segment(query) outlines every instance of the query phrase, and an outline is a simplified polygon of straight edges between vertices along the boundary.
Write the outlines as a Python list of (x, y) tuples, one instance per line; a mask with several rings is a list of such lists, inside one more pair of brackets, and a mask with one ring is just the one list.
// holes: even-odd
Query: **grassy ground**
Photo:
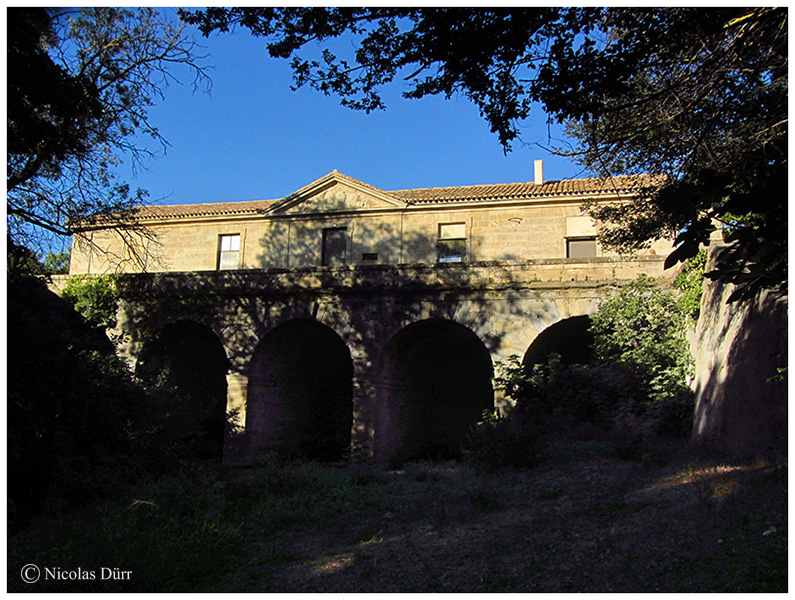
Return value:
[[(455, 463), (417, 463), (393, 473), (368, 465), (265, 464), (253, 470), (231, 471), (213, 467), (194, 467), (176, 476), (144, 484), (114, 499), (67, 515), (43, 517), (33, 526), (8, 540), (8, 591), (78, 591), (453, 592), (787, 592), (787, 467), (759, 462), (738, 462), (660, 446), (633, 460), (620, 460), (606, 443), (559, 442), (541, 466), (523, 471), (505, 470), (489, 475)], [(24, 565), (37, 565), (41, 576), (36, 583), (25, 584), (20, 576)]]

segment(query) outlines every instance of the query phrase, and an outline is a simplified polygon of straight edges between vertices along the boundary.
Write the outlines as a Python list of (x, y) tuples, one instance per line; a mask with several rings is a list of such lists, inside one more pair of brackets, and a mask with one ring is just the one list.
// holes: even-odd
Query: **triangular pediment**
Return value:
[(400, 208), (406, 207), (406, 203), (379, 189), (344, 175), (336, 171), (327, 175), (294, 192), (271, 206), (268, 212), (272, 214), (318, 214)]

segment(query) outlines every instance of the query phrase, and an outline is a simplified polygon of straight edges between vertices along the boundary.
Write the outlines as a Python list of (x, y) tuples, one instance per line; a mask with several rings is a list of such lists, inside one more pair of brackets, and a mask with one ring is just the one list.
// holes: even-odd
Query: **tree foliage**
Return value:
[(718, 225), (723, 227), (725, 241), (734, 243), (730, 259), (719, 272), (707, 275), (740, 285), (734, 298), (746, 297), (760, 288), (787, 288), (787, 136), (788, 128), (787, 9), (764, 8), (736, 9), (678, 9), (610, 12), (608, 24), (621, 45), (626, 32), (646, 30), (666, 36), (638, 46), (644, 51), (638, 58), (637, 72), (626, 80), (626, 88), (619, 94), (606, 94), (601, 108), (579, 115), (571, 131), (580, 142), (582, 163), (604, 176), (619, 171), (663, 173), (668, 181), (628, 204), (594, 209), (591, 213), (605, 222), (602, 238), (611, 247), (626, 248), (662, 234), (676, 237), (677, 248), (667, 260), (668, 266), (695, 256)]
[(686, 436), (691, 430), (694, 404), (688, 380), (692, 372), (692, 359), (685, 336), (687, 326), (686, 315), (679, 308), (675, 294), (663, 290), (650, 278), (644, 276), (623, 286), (616, 297), (602, 302), (597, 313), (592, 315), (593, 359), (587, 364), (564, 364), (557, 353), (550, 355), (544, 364), (524, 365), (517, 356), (498, 364), (498, 385), (515, 403), (515, 409), (505, 418), (485, 420), (473, 435), (474, 453), (480, 462), (502, 464), (514, 447), (529, 444), (528, 448), (543, 448), (543, 439), (561, 435), (591, 435), (595, 432), (607, 433), (615, 438), (622, 452), (635, 452), (644, 439), (655, 435)]
[(117, 287), (117, 277), (113, 275), (94, 276), (90, 275), (74, 275), (68, 279), (61, 293), (62, 298), (78, 313), (90, 323), (95, 326), (105, 329), (115, 327), (119, 298)]
[[(657, 176), (633, 201), (606, 208), (591, 206), (592, 214), (603, 221), (602, 241), (606, 246), (622, 250), (634, 249), (662, 236), (676, 237), (677, 248), (669, 258), (669, 265), (693, 257), (719, 223), (724, 224), (727, 242), (735, 242), (732, 259), (712, 275), (740, 285), (738, 297), (763, 287), (786, 288), (787, 47), (787, 8), (524, 8), (520, 9), (416, 8), (315, 8), (212, 8), (182, 13), (206, 35), (240, 26), (266, 38), (270, 56), (291, 59), (297, 86), (309, 85), (325, 93), (339, 96), (344, 106), (369, 111), (385, 107), (380, 92), (384, 85), (400, 78), (406, 86), (405, 98), (461, 94), (475, 103), (506, 151), (520, 135), (522, 121), (530, 116), (533, 103), (540, 102), (552, 119), (567, 123), (577, 146), (568, 153), (600, 176), (647, 172)], [(336, 56), (330, 42), (341, 36), (353, 39), (353, 56)], [(313, 56), (315, 43), (321, 46), (320, 56)]]
[(181, 26), (163, 13), (149, 8), (132, 9), (93, 7), (72, 11), (38, 8), (8, 8), (8, 94), (7, 131), (8, 135), (7, 218), (11, 244), (39, 248), (42, 237), (71, 235), (100, 221), (130, 231), (136, 229), (132, 207), (145, 199), (143, 190), (134, 191), (117, 177), (115, 169), (124, 157), (136, 164), (156, 152), (135, 141), (148, 136), (164, 149), (165, 142), (147, 116), (147, 110), (174, 78), (170, 69), (175, 65), (185, 65), (192, 70), (197, 82), (205, 79), (194, 44)]
[(52, 252), (50, 251), (45, 254), (41, 261), (43, 267), (48, 274), (68, 274), (70, 265), (70, 252)]
[(28, 278), (47, 283), (51, 280), (51, 275), (68, 273), (70, 260), (70, 252), (47, 252), (44, 256), (24, 246), (16, 245), (9, 241), (8, 246), (6, 267), (7, 283), (11, 285), (27, 282)]
[(649, 276), (641, 276), (636, 280), (622, 286), (618, 295), (601, 303), (597, 312), (592, 317), (591, 330), (594, 336), (594, 357), (599, 362), (616, 364), (630, 371), (646, 383), (651, 401), (674, 396), (686, 392), (688, 378), (692, 376), (693, 362), (686, 336), (688, 322), (679, 307), (676, 294), (661, 289)]
[(691, 323), (696, 323), (699, 317), (701, 301), (703, 290), (704, 275), (708, 256), (706, 248), (702, 248), (696, 256), (686, 261), (674, 281), (674, 286), (682, 293), (677, 301), (677, 308), (689, 318)]

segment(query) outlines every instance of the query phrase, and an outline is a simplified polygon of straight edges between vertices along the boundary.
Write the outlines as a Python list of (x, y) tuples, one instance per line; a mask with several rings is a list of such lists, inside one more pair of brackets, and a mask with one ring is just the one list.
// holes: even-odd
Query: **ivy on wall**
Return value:
[(707, 252), (706, 248), (702, 248), (696, 256), (685, 262), (682, 269), (673, 282), (675, 286), (681, 293), (677, 305), (681, 312), (687, 315), (693, 324), (698, 320), (703, 289), (703, 284), (704, 276), (707, 260)]

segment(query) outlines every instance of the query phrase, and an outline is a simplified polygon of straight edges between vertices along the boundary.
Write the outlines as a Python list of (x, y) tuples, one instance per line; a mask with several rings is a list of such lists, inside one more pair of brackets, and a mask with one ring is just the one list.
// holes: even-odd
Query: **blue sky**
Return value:
[[(581, 168), (535, 145), (550, 146), (546, 117), (540, 110), (522, 130), (523, 141), (533, 143), (526, 147), (518, 143), (507, 156), (474, 105), (463, 97), (446, 100), (442, 96), (409, 101), (400, 97), (401, 83), (393, 84), (384, 95), (388, 109), (367, 114), (341, 107), (338, 99), (307, 88), (291, 91), (292, 75), (287, 61), (269, 57), (263, 40), (252, 37), (245, 29), (204, 38), (195, 32), (200, 44), (205, 47), (213, 87), (210, 94), (192, 91), (192, 77), (182, 74), (183, 85), (172, 85), (150, 111), (150, 118), (170, 145), (164, 157), (146, 162), (147, 169), (133, 177), (127, 164), (120, 173), (135, 187), (148, 189), (152, 203), (179, 204), (280, 198), (335, 169), (382, 189), (396, 189), (525, 181), (533, 180), (533, 159), (544, 159), (545, 180), (584, 176)], [(551, 133), (560, 140), (563, 136), (559, 129)]]

